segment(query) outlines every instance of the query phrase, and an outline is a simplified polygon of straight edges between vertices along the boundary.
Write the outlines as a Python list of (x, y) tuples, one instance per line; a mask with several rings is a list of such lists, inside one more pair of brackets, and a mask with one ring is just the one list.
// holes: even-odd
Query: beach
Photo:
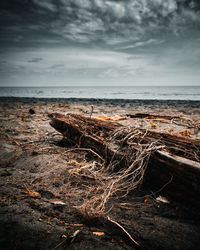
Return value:
[[(67, 143), (63, 140), (63, 135), (50, 126), (49, 114), (56, 113), (64, 115), (71, 113), (94, 118), (98, 118), (117, 122), (124, 126), (129, 126), (161, 133), (167, 133), (177, 136), (187, 137), (196, 140), (200, 140), (200, 101), (152, 100), (68, 98), (33, 98), (1, 97), (0, 102), (1, 133), (0, 154), (1, 161), (0, 175), (1, 195), (0, 200), (1, 204), (0, 213), (0, 246), (4, 249), (135, 249), (132, 245), (115, 233), (103, 223), (95, 220), (89, 221), (82, 217), (76, 208), (82, 204), (89, 197), (81, 193), (91, 180), (88, 180), (86, 175), (83, 179), (73, 170), (92, 164), (96, 159), (85, 151), (79, 151), (73, 150), (74, 146)], [(183, 205), (174, 199), (166, 203), (157, 201), (158, 194), (148, 189), (142, 188), (124, 197), (112, 197), (108, 203), (109, 210), (107, 215), (120, 224), (138, 241), (142, 249), (198, 249), (200, 234), (200, 213), (197, 213), (198, 207), (191, 208), (189, 204)], [(145, 114), (147, 118), (131, 118), (137, 114)], [(167, 115), (170, 119), (158, 118)]]

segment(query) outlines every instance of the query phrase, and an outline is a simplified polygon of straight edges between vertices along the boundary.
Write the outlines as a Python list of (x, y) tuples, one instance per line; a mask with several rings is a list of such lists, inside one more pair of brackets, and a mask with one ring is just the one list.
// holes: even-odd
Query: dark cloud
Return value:
[(63, 64), (56, 64), (49, 66), (49, 69), (56, 69), (57, 70), (62, 69), (64, 69), (62, 68), (66, 66)]
[(1, 0), (0, 6), (1, 36), (4, 40), (19, 41), (27, 42), (35, 35), (39, 38), (43, 39), (47, 34), (52, 40), (54, 36), (66, 41), (74, 41), (82, 43), (94, 43), (112, 45), (117, 43), (138, 41), (142, 39), (154, 38), (161, 35), (165, 35), (182, 36), (188, 32), (200, 30), (200, 4), (198, 0), (129, 0), (64, 0)]
[(43, 60), (42, 58), (33, 58), (30, 60), (27, 61), (30, 63), (37, 63)]
[(131, 82), (139, 81), (142, 75), (148, 80), (158, 74), (161, 80), (171, 71), (171, 79), (179, 74), (183, 79), (185, 74), (194, 75), (194, 79), (200, 79), (198, 67), (200, 59), (200, 0), (194, 0), (0, 0), (0, 48), (1, 60), (7, 64), (0, 63), (1, 74), (12, 83), (13, 78), (20, 83), (22, 76), (26, 76), (24, 85), (30, 77), (35, 82), (60, 79), (78, 80), (89, 79), (92, 83), (98, 79), (119, 79)]
[(57, 69), (62, 68), (66, 65), (62, 64), (56, 64), (49, 67), (51, 69)]

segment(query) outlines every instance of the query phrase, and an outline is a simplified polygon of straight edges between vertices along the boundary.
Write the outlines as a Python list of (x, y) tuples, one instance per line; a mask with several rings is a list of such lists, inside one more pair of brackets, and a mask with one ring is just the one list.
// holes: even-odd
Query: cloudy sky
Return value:
[(200, 85), (200, 0), (195, 0), (0, 0), (0, 86), (41, 86), (108, 85)]

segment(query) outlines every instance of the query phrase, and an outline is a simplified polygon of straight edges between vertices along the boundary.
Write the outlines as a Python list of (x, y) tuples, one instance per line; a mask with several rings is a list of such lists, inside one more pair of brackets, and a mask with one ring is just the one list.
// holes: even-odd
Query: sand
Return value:
[[(180, 135), (187, 131), (187, 135), (194, 139), (200, 140), (199, 126), (200, 108), (200, 102), (194, 101), (109, 100), (81, 99), (44, 99), (22, 98), (0, 98), (0, 128), (1, 132), (0, 151), (0, 204), (0, 248), (5, 249), (132, 249), (134, 248), (110, 228), (96, 221), (85, 221), (74, 207), (82, 204), (84, 198), (79, 195), (79, 190), (84, 188), (88, 180), (82, 180), (73, 173), (69, 171), (78, 164), (82, 165), (92, 163), (94, 159), (85, 152), (68, 151), (72, 147), (61, 140), (63, 136), (50, 126), (47, 114), (55, 112), (63, 114), (76, 113), (90, 116), (93, 105), (92, 117), (103, 116), (120, 118), (118, 122), (127, 125)], [(158, 194), (152, 194), (151, 190), (142, 189), (123, 198), (112, 198), (109, 204), (112, 208), (108, 214), (111, 218), (119, 223), (139, 242), (143, 249), (198, 249), (200, 241), (200, 215), (192, 213), (188, 208), (173, 200), (168, 203), (156, 201)], [(126, 115), (142, 113), (165, 115), (180, 117), (169, 121), (165, 120), (133, 119)], [(79, 235), (72, 241), (73, 235), (77, 231)], [(93, 232), (105, 232), (100, 234)]]

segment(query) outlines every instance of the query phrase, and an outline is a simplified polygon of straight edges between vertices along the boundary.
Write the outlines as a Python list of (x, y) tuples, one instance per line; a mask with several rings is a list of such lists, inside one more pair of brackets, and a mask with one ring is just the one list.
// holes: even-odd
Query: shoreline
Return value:
[(142, 105), (158, 105), (156, 104), (165, 105), (175, 106), (178, 105), (187, 105), (196, 107), (199, 106), (200, 108), (200, 101), (194, 100), (176, 100), (148, 99), (117, 99), (97, 98), (72, 98), (74, 97), (68, 98), (47, 98), (27, 97), (0, 97), (0, 102), (4, 101), (9, 102), (19, 102), (28, 103), (32, 102), (35, 103), (39, 102), (54, 103), (58, 102), (63, 103), (72, 103), (77, 104), (75, 103), (96, 104), (109, 104), (113, 105), (128, 104), (132, 105), (131, 104), (139, 106)]

